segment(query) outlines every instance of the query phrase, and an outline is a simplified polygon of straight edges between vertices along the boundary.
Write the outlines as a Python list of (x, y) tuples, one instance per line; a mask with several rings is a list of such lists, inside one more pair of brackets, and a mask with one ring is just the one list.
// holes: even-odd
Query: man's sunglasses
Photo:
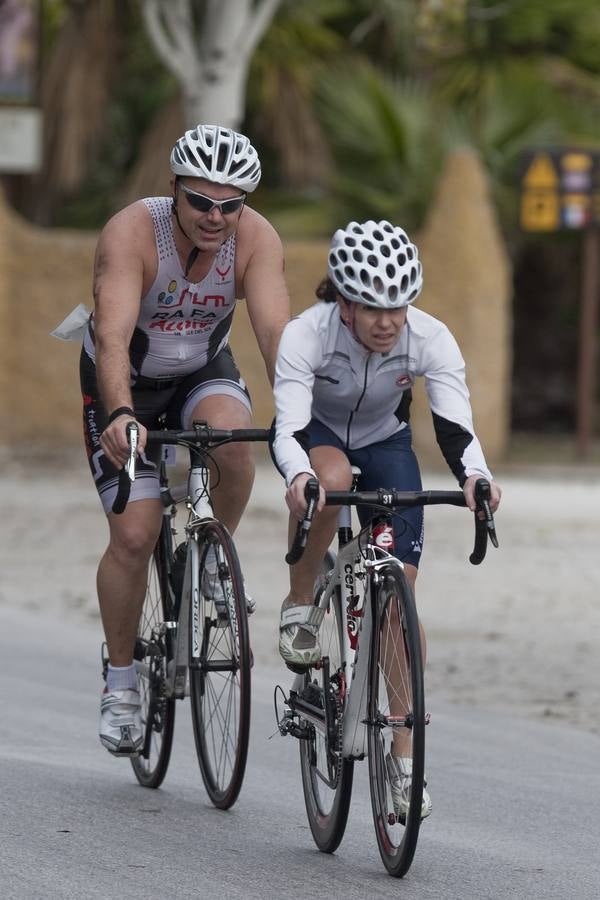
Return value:
[(185, 193), (188, 203), (196, 210), (205, 213), (210, 213), (216, 206), (223, 215), (231, 214), (242, 208), (246, 198), (246, 193), (236, 197), (219, 201), (207, 196), (192, 190), (180, 182), (178, 187)]

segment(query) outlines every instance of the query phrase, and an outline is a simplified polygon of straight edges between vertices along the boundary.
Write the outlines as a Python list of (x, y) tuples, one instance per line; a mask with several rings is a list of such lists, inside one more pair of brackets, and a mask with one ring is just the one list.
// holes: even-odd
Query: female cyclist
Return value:
[[(417, 249), (402, 229), (386, 221), (352, 222), (334, 233), (328, 259), (328, 275), (316, 291), (320, 301), (287, 324), (279, 346), (275, 382), (276, 421), (273, 451), (276, 463), (286, 480), (291, 533), (307, 509), (303, 490), (308, 479), (316, 477), (320, 484), (320, 498), (304, 556), (290, 571), (290, 590), (282, 605), (279, 648), (282, 658), (294, 671), (314, 664), (320, 657), (318, 638), (321, 612), (313, 606), (313, 586), (324, 555), (336, 533), (338, 507), (324, 506), (324, 490), (348, 490), (352, 482), (351, 465), (361, 467), (359, 490), (391, 487), (401, 490), (421, 490), (419, 466), (412, 448), (409, 420), (412, 387), (417, 377), (424, 377), (438, 443), (447, 462), (463, 490), (468, 508), (474, 511), (474, 484), (481, 476), (491, 481), (491, 511), (496, 511), (502, 494), (490, 473), (473, 426), (463, 358), (452, 334), (440, 320), (412, 306), (421, 291), (423, 278)], [(403, 510), (395, 532), (395, 555), (404, 562), (405, 573), (414, 590), (423, 543), (423, 509)], [(411, 759), (404, 756), (401, 738), (396, 739), (387, 763), (396, 784), (395, 798), (401, 806), (410, 783)], [(422, 816), (431, 812), (431, 801), (425, 791)], [(369, 519), (369, 510), (361, 510), (361, 522)]]

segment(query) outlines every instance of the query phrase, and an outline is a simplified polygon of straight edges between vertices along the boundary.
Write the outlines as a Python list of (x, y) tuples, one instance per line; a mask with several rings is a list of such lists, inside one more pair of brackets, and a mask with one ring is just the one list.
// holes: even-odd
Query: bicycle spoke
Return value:
[(231, 806), (240, 791), (245, 768), (249, 735), (250, 695), (250, 654), (245, 593), (235, 547), (226, 529), (217, 521), (204, 528), (199, 564), (200, 600), (198, 622), (203, 632), (194, 639), (200, 648), (200, 657), (191, 661), (190, 688), (195, 739), (203, 780), (213, 803), (223, 809)]
[[(342, 663), (343, 631), (343, 620), (339, 593), (335, 592), (331, 597), (329, 609), (324, 615), (319, 634), (319, 639), (323, 657), (328, 659), (329, 676), (334, 694), (326, 699), (324, 688), (324, 669), (311, 669), (304, 678), (303, 698), (322, 712), (322, 725), (315, 725), (306, 720), (310, 738), (300, 740), (300, 757), (303, 788), (308, 821), (316, 844), (323, 852), (334, 852), (341, 841), (345, 830), (351, 797), (353, 774), (353, 761), (341, 757), (342, 720), (345, 694), (345, 674)], [(330, 745), (325, 724), (325, 702), (329, 703), (330, 714), (338, 716), (338, 735), (334, 746)], [(323, 563), (323, 573), (330, 571), (334, 563), (333, 558), (328, 554)]]
[[(391, 568), (380, 574), (380, 583), (373, 606), (375, 619), (372, 640), (369, 681), (368, 718), (369, 767), (371, 796), (375, 827), (381, 858), (390, 874), (402, 877), (410, 867), (416, 847), (422, 814), (425, 715), (419, 626), (411, 590), (401, 570)], [(409, 759), (413, 774), (406, 781), (399, 777), (394, 758)]]
[[(223, 695), (229, 686), (225, 681), (219, 694), (216, 689), (216, 685), (211, 681), (205, 685), (205, 691), (212, 696), (212, 703), (204, 705), (206, 709), (212, 708), (212, 713), (204, 716), (205, 729), (211, 736), (211, 742), (213, 750), (213, 756), (218, 762), (220, 753), (222, 764), (217, 763), (217, 780), (222, 782), (227, 763), (232, 770), (235, 753), (236, 741), (235, 723), (238, 716), (238, 706), (235, 692), (229, 688), (224, 710), (222, 701)], [(230, 733), (229, 723), (233, 723), (234, 735)]]
[(168, 613), (169, 598), (164, 596), (162, 585), (166, 585), (166, 573), (163, 569), (167, 546), (165, 542), (170, 535), (162, 534), (149, 565), (146, 595), (138, 629), (138, 638), (136, 644), (136, 663), (141, 703), (141, 715), (145, 733), (145, 741), (142, 753), (131, 761), (137, 779), (143, 786), (155, 788), (162, 784), (169, 762), (173, 737), (175, 710), (174, 701), (165, 697), (165, 683), (167, 663), (167, 648), (164, 624), (170, 617)]

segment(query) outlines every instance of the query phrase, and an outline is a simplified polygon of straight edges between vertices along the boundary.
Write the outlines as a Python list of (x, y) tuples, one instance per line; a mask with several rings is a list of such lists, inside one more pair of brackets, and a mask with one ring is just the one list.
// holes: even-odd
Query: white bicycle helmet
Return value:
[(232, 185), (246, 192), (253, 192), (260, 181), (261, 169), (257, 153), (248, 138), (226, 127), (215, 125), (198, 125), (195, 129), (189, 130), (177, 141), (172, 150), (170, 158), (170, 167), (175, 175), (205, 178), (215, 183)]
[(364, 223), (350, 222), (345, 229), (338, 229), (333, 236), (328, 259), (328, 275), (340, 294), (348, 300), (380, 308), (398, 308), (412, 303), (420, 293), (423, 284), (422, 266), (418, 258), (418, 250), (402, 229), (384, 220), (377, 222), (370, 220)]

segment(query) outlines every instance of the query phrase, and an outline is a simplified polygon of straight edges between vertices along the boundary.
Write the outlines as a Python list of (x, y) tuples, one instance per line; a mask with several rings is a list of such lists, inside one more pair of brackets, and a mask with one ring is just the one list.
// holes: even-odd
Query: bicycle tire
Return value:
[[(204, 785), (213, 804), (222, 810), (231, 807), (239, 795), (245, 772), (249, 740), (251, 693), (251, 661), (245, 591), (238, 556), (232, 538), (224, 525), (216, 520), (205, 525), (200, 537), (198, 615), (190, 614), (190, 693), (193, 729), (197, 753)], [(220, 598), (226, 597), (226, 616), (219, 616), (214, 600), (215, 592), (221, 590)], [(215, 572), (209, 571), (212, 558), (218, 563)]]
[(164, 524), (149, 564), (146, 593), (142, 610), (134, 654), (138, 671), (142, 723), (144, 727), (144, 745), (140, 755), (130, 760), (137, 779), (143, 787), (158, 788), (166, 775), (172, 748), (175, 719), (175, 701), (166, 697), (165, 688), (168, 663), (172, 655), (170, 630), (164, 628), (164, 623), (173, 619), (173, 604), (168, 579), (167, 561), (170, 550), (170, 524)]
[[(341, 757), (341, 746), (343, 722), (343, 702), (339, 698), (345, 696), (345, 690), (338, 679), (346, 677), (341, 668), (341, 650), (344, 624), (342, 614), (340, 591), (336, 590), (332, 595), (329, 608), (324, 617), (320, 630), (319, 637), (322, 651), (329, 659), (334, 692), (338, 695), (333, 698), (339, 718), (337, 748), (331, 748), (326, 733), (305, 719), (300, 721), (308, 730), (310, 737), (300, 740), (300, 759), (303, 790), (308, 821), (316, 846), (323, 852), (333, 853), (339, 845), (345, 832), (351, 799), (353, 776), (353, 760)], [(308, 670), (304, 677), (303, 695), (309, 688), (316, 703), (324, 704), (323, 669)], [(322, 580), (335, 564), (335, 558), (329, 552), (322, 563), (320, 577), (315, 584), (315, 595), (322, 587)], [(332, 787), (325, 783), (324, 778), (328, 779)], [(332, 779), (332, 770), (336, 773)]]
[[(368, 691), (368, 752), (370, 789), (373, 817), (380, 855), (388, 872), (397, 878), (405, 875), (413, 860), (419, 834), (424, 783), (425, 717), (423, 672), (419, 624), (412, 590), (400, 568), (390, 567), (379, 571), (379, 584), (373, 591), (374, 625), (372, 635)], [(403, 821), (396, 815), (392, 801), (386, 762), (386, 739), (390, 750), (393, 727), (389, 722), (392, 702), (407, 723), (396, 727), (409, 728), (411, 734), (412, 778), (408, 811)], [(391, 663), (396, 667), (396, 673), (390, 673)]]

